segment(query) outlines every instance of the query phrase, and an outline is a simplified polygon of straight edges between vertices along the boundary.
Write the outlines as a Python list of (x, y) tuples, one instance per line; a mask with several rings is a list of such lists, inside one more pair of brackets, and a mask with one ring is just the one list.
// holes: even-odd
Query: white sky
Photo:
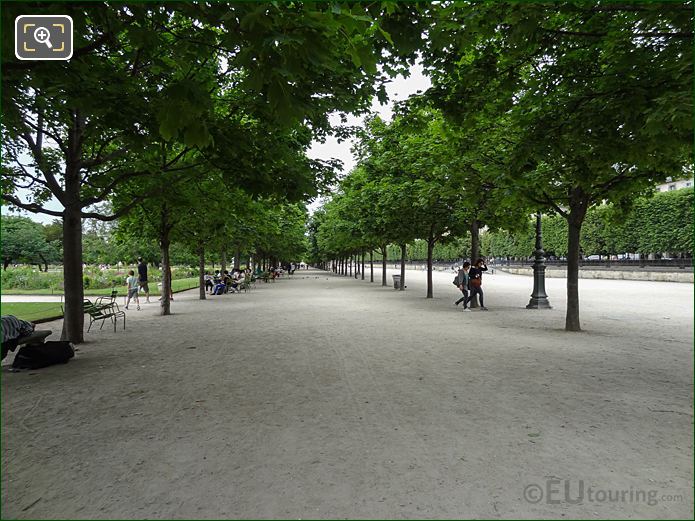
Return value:
[[(395, 102), (407, 99), (410, 95), (427, 90), (431, 84), (428, 78), (423, 75), (422, 67), (417, 64), (410, 69), (410, 75), (407, 79), (400, 75), (393, 79), (386, 87), (389, 100), (387, 104), (381, 105), (378, 100), (374, 99), (371, 109), (382, 117), (385, 121), (390, 121), (393, 113), (392, 109)], [(324, 143), (314, 142), (308, 153), (309, 157), (316, 159), (340, 159), (343, 164), (342, 174), (346, 174), (355, 166), (355, 160), (351, 152), (353, 140), (344, 141), (340, 144), (336, 138), (328, 137)], [(25, 215), (36, 221), (46, 224), (52, 222), (56, 217), (43, 214), (35, 214), (27, 212), (10, 212), (7, 206), (3, 205), (1, 211), (3, 215)], [(364, 117), (348, 116), (348, 125), (355, 126), (362, 126)], [(63, 206), (54, 198), (45, 206), (49, 209), (61, 211)], [(322, 201), (318, 200), (307, 206), (311, 213), (321, 205)], [(333, 123), (339, 123), (339, 117), (336, 113), (332, 118)], [(20, 197), (26, 201), (25, 194), (20, 191)]]
[[(386, 87), (389, 101), (386, 105), (381, 105), (377, 99), (373, 100), (371, 110), (380, 115), (383, 120), (390, 121), (393, 114), (393, 106), (395, 102), (404, 100), (415, 93), (426, 91), (431, 85), (429, 78), (423, 75), (422, 67), (419, 63), (410, 68), (410, 74), (407, 79), (400, 75), (393, 79)], [(308, 156), (315, 159), (340, 159), (343, 163), (342, 174), (347, 174), (355, 165), (355, 159), (352, 154), (351, 150), (354, 140), (350, 140), (339, 143), (336, 138), (330, 137), (323, 143), (315, 142), (308, 152)], [(364, 117), (348, 116), (348, 125), (355, 126), (363, 126)], [(311, 213), (323, 204), (319, 199), (307, 205)], [(335, 124), (339, 123), (339, 118), (336, 114), (332, 120)]]

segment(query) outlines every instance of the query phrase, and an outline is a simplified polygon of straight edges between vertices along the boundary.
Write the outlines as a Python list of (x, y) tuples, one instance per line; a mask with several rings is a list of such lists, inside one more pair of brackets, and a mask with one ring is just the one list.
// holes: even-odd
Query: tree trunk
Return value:
[(361, 280), (365, 280), (365, 272), (364, 274), (365, 268), (365, 253), (366, 252), (362, 251), (361, 256)]
[(9, 265), (11, 261), (11, 259), (9, 259), (5, 258), (4, 260), (3, 258), (3, 271), (7, 271), (6, 270)]
[(402, 291), (405, 289), (405, 273), (406, 251), (406, 245), (404, 242), (401, 246), (401, 268), (400, 273), (401, 277), (399, 290)]
[(240, 270), (240, 261), (241, 251), (239, 243), (238, 245), (237, 243), (236, 248), (234, 262), (234, 269)]
[(381, 247), (382, 259), (382, 286), (387, 286), (387, 245), (385, 245)]
[(581, 229), (586, 213), (588, 205), (586, 201), (582, 198), (583, 192), (576, 188), (570, 201), (570, 212), (567, 217), (568, 225), (567, 281), (567, 306), (565, 331), (580, 331), (579, 308), (578, 281)]
[(160, 315), (170, 315), (170, 295), (171, 279), (169, 251), (170, 245), (170, 233), (171, 227), (169, 223), (169, 215), (166, 203), (162, 209), (160, 227), (160, 246), (162, 258), (162, 282), (160, 311)]
[(205, 274), (205, 259), (204, 248), (200, 247), (198, 252), (199, 254), (199, 300), (206, 300)]
[(370, 283), (373, 283), (374, 281), (374, 276), (373, 257), (373, 250), (370, 250), (369, 254), (370, 258), (369, 262), (370, 264)]
[[(480, 256), (479, 224), (478, 219), (474, 219), (471, 224), (470, 230), (471, 238), (471, 257), (470, 262), (473, 267)], [(471, 298), (470, 303), (471, 308), (479, 308), (478, 295), (476, 294)]]
[(475, 218), (471, 224), (470, 232), (471, 234), (471, 264), (475, 266), (475, 262), (480, 258), (480, 249), (479, 226), (479, 222)]
[(48, 263), (46, 259), (43, 255), (44, 254), (39, 253), (39, 257), (40, 257), (44, 265), (44, 270), (47, 274), (48, 270)]
[(227, 269), (226, 249), (225, 251), (224, 247), (221, 251), (220, 255), (221, 259), (221, 266), (220, 271), (223, 272)]
[(436, 240), (430, 236), (427, 242), (427, 293), (426, 298), (433, 298), (433, 286), (432, 273), (433, 255), (433, 251)]
[[(64, 291), (65, 295), (64, 308), (64, 319), (61, 340), (66, 340), (75, 343), (80, 343), (84, 341), (83, 333), (84, 319), (83, 300), (84, 296), (83, 287), (82, 240), (82, 230), (81, 209), (78, 202), (66, 205), (63, 215), (63, 255)], [(74, 187), (76, 191), (75, 197), (79, 198), (79, 183)], [(66, 193), (71, 183), (66, 180)]]

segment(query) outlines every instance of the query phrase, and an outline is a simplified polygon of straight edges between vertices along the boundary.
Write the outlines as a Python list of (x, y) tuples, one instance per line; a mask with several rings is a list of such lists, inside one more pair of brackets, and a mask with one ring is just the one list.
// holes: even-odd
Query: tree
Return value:
[[(112, 7), (104, 2), (88, 7), (45, 4), (35, 9), (35, 13), (47, 14), (57, 12), (71, 15), (74, 22), (75, 50), (69, 62), (3, 62), (3, 129), (8, 137), (3, 143), (3, 199), (25, 210), (61, 217), (63, 222), (65, 313), (62, 338), (77, 342), (83, 340), (82, 279), (82, 218), (113, 220), (124, 214), (146, 195), (140, 194), (112, 214), (103, 214), (90, 208), (106, 200), (120, 184), (152, 173), (151, 166), (141, 159), (139, 152), (149, 147), (148, 132), (161, 119), (163, 131), (172, 131), (166, 116), (175, 109), (185, 140), (194, 144), (205, 140), (204, 131), (198, 125), (200, 107), (181, 107), (178, 96), (169, 89), (172, 85), (187, 86), (189, 100), (195, 86), (176, 76), (185, 60), (187, 69), (193, 71), (191, 53), (162, 33), (160, 26), (176, 22), (170, 11), (143, 6)], [(52, 195), (64, 206), (62, 211), (52, 210), (43, 205)], [(11, 24), (16, 10), (21, 8), (7, 6), (2, 23)], [(31, 188), (29, 198), (21, 198), (17, 188)]]
[[(143, 176), (160, 175), (176, 168), (180, 156), (169, 156), (170, 163), (162, 164), (154, 153), (163, 143), (181, 143), (180, 154), (212, 142), (205, 119), (211, 107), (210, 71), (218, 86), (234, 84), (238, 91), (253, 95), (279, 128), (307, 120), (315, 131), (325, 133), (330, 110), (363, 110), (375, 90), (376, 58), (391, 38), (377, 21), (389, 15), (394, 31), (406, 26), (398, 23), (398, 6), (342, 9), (338, 6), (303, 4), (226, 4), (225, 8), (195, 3), (167, 6), (91, 4), (88, 8), (48, 3), (33, 7), (34, 14), (68, 13), (74, 20), (75, 50), (70, 62), (19, 62), (11, 58), (3, 63), (3, 130), (8, 139), (3, 141), (3, 199), (26, 210), (63, 218), (64, 270), (66, 294), (63, 338), (78, 342), (83, 339), (81, 222), (82, 218), (117, 219), (148, 196), (140, 192), (130, 201), (123, 201), (115, 214), (106, 215), (89, 210), (91, 205), (107, 200), (120, 184)], [(16, 14), (26, 14), (25, 7), (4, 7), (3, 28), (9, 34)], [(51, 210), (43, 204), (53, 195), (64, 206), (62, 211)], [(3, 41), (3, 56), (12, 56), (10, 41)], [(22, 199), (17, 190), (22, 187), (32, 189), (29, 198)]]
[(38, 264), (40, 270), (42, 262), (47, 270), (47, 262), (57, 256), (54, 246), (46, 241), (42, 225), (26, 217), (6, 216), (2, 215), (1, 219), (2, 235), (1, 248), (2, 246), (3, 270), (6, 270), (11, 262), (23, 262), (31, 264)]
[(478, 112), (497, 114), (508, 127), (507, 152), (509, 173), (521, 194), (540, 209), (551, 209), (568, 221), (568, 262), (566, 331), (579, 331), (578, 266), (581, 230), (588, 208), (605, 200), (623, 204), (666, 177), (683, 171), (692, 139), (692, 54), (689, 50), (692, 33), (692, 11), (684, 4), (655, 4), (635, 6), (580, 5), (565, 3), (548, 7), (536, 5), (469, 5), (443, 4), (436, 9), (426, 60), (433, 74), (437, 93), (453, 111), (462, 126)]

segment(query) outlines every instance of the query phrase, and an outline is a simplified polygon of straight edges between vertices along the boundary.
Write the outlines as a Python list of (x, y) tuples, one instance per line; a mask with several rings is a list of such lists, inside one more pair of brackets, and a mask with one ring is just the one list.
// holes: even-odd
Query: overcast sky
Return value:
[[(418, 64), (410, 68), (410, 74), (408, 78), (399, 75), (388, 84), (386, 89), (388, 94), (389, 100), (387, 104), (381, 105), (377, 99), (373, 101), (371, 110), (379, 114), (385, 121), (390, 121), (393, 113), (392, 109), (395, 102), (404, 100), (413, 94), (427, 90), (431, 84), (429, 78), (423, 75), (422, 67)], [(343, 164), (343, 174), (347, 174), (355, 165), (355, 160), (351, 152), (353, 140), (339, 142), (334, 138), (328, 138), (324, 143), (314, 142), (308, 153), (311, 158), (327, 160), (333, 158), (341, 160)], [(347, 125), (362, 126), (364, 117), (349, 116)], [(307, 207), (312, 212), (321, 205), (321, 200), (316, 200)], [(338, 115), (334, 123), (338, 123)]]
[[(386, 86), (389, 99), (388, 104), (382, 105), (375, 99), (372, 104), (372, 111), (377, 113), (385, 120), (390, 121), (392, 114), (392, 109), (395, 102), (407, 99), (410, 95), (427, 90), (430, 86), (429, 78), (423, 75), (421, 65), (416, 65), (410, 69), (410, 77), (397, 76)], [(338, 143), (337, 139), (330, 137), (324, 143), (314, 142), (308, 153), (311, 158), (328, 160), (333, 158), (341, 160), (343, 164), (343, 174), (347, 174), (353, 167), (355, 162), (351, 152), (352, 140), (345, 141)], [(38, 222), (50, 223), (57, 217), (41, 214), (34, 214), (27, 212), (10, 212), (6, 206), (2, 206), (2, 215), (26, 215)], [(359, 126), (363, 124), (364, 117), (349, 116), (347, 125)], [(54, 198), (46, 205), (49, 209), (61, 211), (63, 206)], [(309, 205), (309, 209), (313, 212), (322, 202), (318, 200)], [(336, 114), (335, 123), (339, 123), (339, 118)]]

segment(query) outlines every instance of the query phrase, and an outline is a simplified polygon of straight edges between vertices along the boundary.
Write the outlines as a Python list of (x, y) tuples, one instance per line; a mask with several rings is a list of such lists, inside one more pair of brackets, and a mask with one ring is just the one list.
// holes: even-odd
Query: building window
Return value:
[(670, 185), (669, 184), (668, 190), (671, 191), (676, 189), (676, 185), (674, 184)]

